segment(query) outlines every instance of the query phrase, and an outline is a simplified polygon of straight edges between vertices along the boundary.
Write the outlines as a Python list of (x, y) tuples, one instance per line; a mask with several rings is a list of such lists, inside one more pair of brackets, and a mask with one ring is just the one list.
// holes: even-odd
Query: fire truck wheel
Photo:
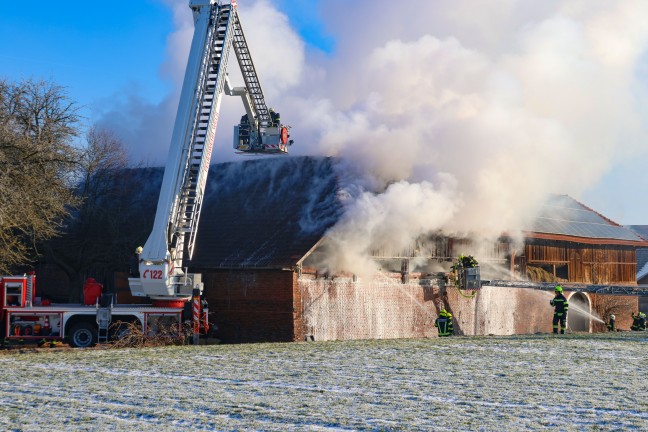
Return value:
[(93, 325), (86, 322), (82, 322), (75, 325), (72, 328), (69, 335), (69, 343), (72, 347), (79, 348), (85, 348), (94, 346), (97, 342), (97, 332)]

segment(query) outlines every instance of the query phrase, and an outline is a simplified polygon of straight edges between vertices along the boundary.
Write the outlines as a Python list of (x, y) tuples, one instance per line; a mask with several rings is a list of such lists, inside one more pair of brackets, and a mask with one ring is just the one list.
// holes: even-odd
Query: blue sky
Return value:
[[(152, 100), (158, 99), (169, 90), (169, 83), (159, 77), (158, 69), (165, 53), (164, 48), (167, 35), (172, 30), (171, 11), (158, 1), (120, 1), (108, 2), (67, 1), (63, 2), (0, 2), (0, 38), (4, 41), (0, 48), (0, 75), (15, 81), (25, 78), (50, 79), (68, 88), (71, 97), (81, 105), (89, 107), (135, 81)], [(85, 115), (91, 115), (86, 109)]]
[[(533, 197), (545, 192), (566, 193), (621, 224), (648, 224), (648, 173), (643, 169), (646, 152), (641, 149), (646, 120), (646, 87), (636, 61), (615, 55), (646, 52), (648, 32), (640, 19), (647, 7), (631, 0), (594, 2), (586, 9), (578, 1), (502, 2), (499, 9), (475, 0), (408, 0), (406, 11), (417, 11), (395, 20), (392, 0), (267, 0), (275, 9), (288, 16), (291, 28), (305, 41), (304, 57), (290, 63), (301, 68), (299, 77), (280, 88), (283, 119), (292, 117), (296, 142), (293, 154), (327, 154), (354, 159), (358, 166), (390, 180), (401, 180), (430, 166), (447, 170), (455, 177), (463, 194), (474, 197), (474, 208), (463, 213), (480, 213), (483, 195), (508, 188), (507, 197)], [(176, 29), (170, 0), (117, 0), (106, 2), (71, 1), (0, 1), (0, 77), (15, 81), (26, 78), (50, 79), (66, 87), (90, 125), (104, 116), (108, 107), (113, 115), (125, 106), (124, 116), (156, 106), (166, 117), (148, 119), (148, 123), (171, 123), (170, 94), (178, 88), (162, 67), (169, 58), (169, 38)], [(497, 187), (483, 188), (456, 151), (474, 155), (473, 167), (492, 170), (486, 176), (495, 180), (505, 171)], [(453, 110), (455, 106), (477, 108), (476, 121), (467, 122)], [(635, 70), (638, 80), (629, 80), (625, 69), (609, 67), (611, 60)], [(565, 75), (542, 76), (538, 72), (546, 63)], [(265, 73), (264, 86), (270, 87), (285, 76)], [(518, 140), (534, 146), (522, 152), (506, 143)], [(497, 123), (497, 108), (517, 121)], [(617, 52), (590, 59), (589, 54), (612, 47)], [(631, 95), (637, 100), (609, 98), (611, 94)], [(499, 169), (497, 164), (512, 158), (511, 166)], [(167, 129), (154, 136), (156, 141), (165, 140)], [(448, 95), (456, 98), (456, 105), (446, 104)], [(122, 100), (135, 94), (137, 104)], [(240, 115), (238, 104), (236, 109), (227, 122)], [(601, 30), (601, 36), (586, 33), (593, 29)], [(622, 123), (629, 113), (635, 122)], [(239, 0), (239, 4), (254, 4), (253, 0)], [(538, 163), (529, 164), (530, 154)], [(572, 116), (582, 110), (582, 118)], [(493, 95), (503, 89), (502, 97)]]
[[(106, 2), (68, 0), (61, 2), (45, 1), (28, 3), (9, 1), (0, 1), (0, 37), (3, 42), (0, 46), (0, 77), (16, 80), (25, 78), (50, 79), (67, 88), (72, 99), (85, 107), (84, 114), (92, 122), (98, 104), (129, 87), (137, 88), (138, 95), (156, 104), (172, 90), (168, 77), (161, 76), (160, 66), (165, 59), (167, 38), (174, 28), (171, 9), (160, 0), (113, 0)], [(277, 5), (287, 13), (298, 33), (316, 49), (330, 52), (334, 45), (333, 38), (325, 34), (317, 15), (318, 0), (278, 0)]]

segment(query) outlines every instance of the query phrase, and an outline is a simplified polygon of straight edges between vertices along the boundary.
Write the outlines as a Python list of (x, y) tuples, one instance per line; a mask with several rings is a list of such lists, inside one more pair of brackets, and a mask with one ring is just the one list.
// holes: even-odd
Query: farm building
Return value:
[[(435, 337), (434, 321), (443, 306), (453, 312), (456, 333), (472, 335), (550, 332), (552, 309), (548, 304), (551, 294), (541, 290), (487, 286), (476, 292), (460, 292), (445, 277), (458, 253), (474, 253), (470, 241), (435, 235), (420, 239), (406, 251), (373, 251), (370, 259), (382, 268), (380, 275), (369, 279), (349, 274), (327, 274), (318, 263), (332, 246), (325, 235), (344, 215), (344, 204), (354, 186), (334, 158), (288, 157), (219, 164), (211, 166), (193, 260), (188, 263), (190, 271), (202, 273), (212, 319), (218, 327), (217, 337), (225, 342), (328, 340), (341, 339)], [(525, 234), (524, 247), (514, 250), (512, 240), (504, 236), (479, 254), (483, 279), (498, 279), (636, 286), (636, 249), (648, 247), (648, 243), (635, 232), (611, 221), (567, 196), (551, 196)], [(156, 196), (162, 177), (162, 169), (145, 168), (119, 176), (123, 199), (117, 203), (111, 194), (108, 204), (127, 217), (120, 223), (102, 224), (96, 233), (100, 238), (86, 235), (81, 254), (73, 248), (74, 255), (96, 262), (88, 248), (94, 245), (102, 261), (114, 252), (103, 250), (116, 238), (125, 243), (124, 229), (134, 234), (126, 248), (132, 252), (134, 243), (144, 241), (152, 223)], [(613, 312), (621, 329), (630, 327), (630, 313), (637, 310), (639, 298), (581, 293), (568, 293), (571, 302), (606, 319)], [(127, 283), (127, 264), (122, 261), (96, 270), (90, 267), (76, 279), (82, 280), (89, 275), (97, 278), (117, 294), (118, 302), (132, 302)], [(43, 293), (59, 299), (77, 282), (63, 275), (52, 260), (37, 270)], [(569, 313), (569, 327), (581, 331), (602, 331), (605, 327), (594, 319)], [(113, 285), (106, 275), (120, 270)]]
[(549, 274), (552, 280), (578, 282), (592, 284), (636, 284), (636, 249), (648, 243), (633, 231), (617, 224), (566, 195), (551, 197), (543, 207), (530, 230), (525, 233), (525, 253), (520, 261), (522, 267), (533, 267)]
[[(550, 331), (552, 311), (548, 304), (551, 294), (533, 289), (486, 287), (470, 295), (445, 284), (437, 273), (450, 270), (451, 260), (470, 246), (467, 241), (438, 236), (423, 240), (410, 251), (372, 256), (386, 270), (379, 276), (368, 281), (351, 275), (330, 275), (319, 272), (315, 265), (318, 254), (327, 253), (326, 231), (342, 216), (342, 194), (334, 160), (329, 158), (294, 158), (217, 165), (211, 175), (194, 257), (190, 266), (202, 273), (210, 309), (219, 328), (218, 337), (225, 342), (324, 340), (341, 339), (425, 337), (436, 334), (433, 323), (441, 306), (452, 310), (458, 331), (463, 334), (506, 334)], [(482, 257), (484, 277), (490, 277), (488, 268), (512, 270), (511, 278), (528, 278), (537, 281), (578, 282), (592, 284), (636, 285), (636, 249), (648, 243), (632, 231), (611, 221), (567, 196), (555, 196), (550, 198), (531, 228), (525, 232), (526, 241), (522, 253), (514, 254), (506, 237), (493, 247), (491, 256)], [(574, 292), (573, 301), (603, 316), (616, 313), (619, 327), (630, 328), (630, 311), (637, 310), (637, 297), (607, 296)], [(604, 326), (570, 313), (570, 324), (573, 329), (584, 331), (602, 330)]]

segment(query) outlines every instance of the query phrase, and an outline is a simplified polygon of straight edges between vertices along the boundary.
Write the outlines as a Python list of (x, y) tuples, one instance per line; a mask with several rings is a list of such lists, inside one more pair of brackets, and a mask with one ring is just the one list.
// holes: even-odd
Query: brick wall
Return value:
[(411, 338), (432, 336), (436, 331), (432, 325), (437, 316), (432, 287), (421, 286), (418, 282), (402, 284), (399, 279), (393, 280), (354, 281), (349, 278), (331, 280), (307, 276), (303, 276), (297, 281), (301, 295), (301, 309), (303, 313), (303, 332), (308, 337), (312, 336), (316, 340)]
[(292, 271), (270, 270), (258, 270), (250, 271), (240, 270), (221, 271), (209, 270), (202, 271), (206, 299), (209, 304), (210, 320), (218, 326), (215, 336), (225, 343), (258, 342), (286, 342), (296, 340), (294, 327), (295, 317), (293, 306), (293, 294), (295, 275)]
[[(614, 314), (616, 319), (616, 329), (629, 331), (633, 321), (631, 314), (639, 311), (639, 296), (604, 295), (590, 294), (589, 297), (591, 300), (593, 311), (606, 322), (609, 318), (609, 314)], [(596, 332), (605, 331), (606, 327), (602, 324), (598, 323), (594, 323), (592, 330)]]
[(552, 297), (551, 293), (530, 289), (490, 287), (482, 287), (474, 298), (466, 298), (455, 287), (447, 287), (447, 306), (452, 312), (455, 319), (456, 334), (469, 335), (496, 335), (529, 334), (551, 331), (552, 326), (553, 308), (549, 305), (549, 301)]
[(433, 324), (443, 306), (454, 314), (455, 334), (468, 335), (503, 335), (551, 331), (551, 321), (554, 311), (548, 304), (552, 295), (531, 289), (482, 288), (474, 297), (465, 297), (470, 293), (460, 292), (453, 287), (431, 286), (429, 282), (412, 279), (406, 284), (401, 283), (400, 279), (364, 281), (355, 282), (350, 279), (325, 280), (302, 277), (299, 281), (299, 287), (302, 291), (305, 334), (313, 336), (316, 340), (405, 338), (436, 337), (437, 332)]
[[(399, 274), (366, 281), (347, 278), (329, 279), (312, 275), (299, 275), (290, 271), (210, 271), (202, 271), (212, 321), (219, 327), (216, 336), (225, 343), (302, 341), (306, 339), (331, 340), (405, 338), (436, 337), (435, 321), (442, 306), (453, 312), (456, 335), (500, 335), (548, 333), (552, 331), (553, 308), (548, 304), (554, 293), (539, 290), (518, 288), (483, 287), (474, 297), (468, 298), (453, 287), (433, 286), (430, 281), (413, 278), (403, 285)], [(637, 297), (628, 297), (617, 314), (617, 327), (628, 330), (631, 323), (630, 312), (638, 310)], [(597, 315), (597, 295), (586, 295), (592, 310)], [(591, 331), (604, 331), (605, 327), (592, 320)]]

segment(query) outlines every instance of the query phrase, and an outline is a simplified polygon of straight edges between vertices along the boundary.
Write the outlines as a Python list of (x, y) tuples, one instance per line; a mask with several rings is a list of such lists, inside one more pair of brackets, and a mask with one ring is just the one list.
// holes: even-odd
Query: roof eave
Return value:
[(648, 241), (639, 241), (604, 238), (596, 238), (572, 236), (567, 235), (533, 232), (524, 231), (523, 233), (526, 238), (573, 242), (577, 243), (590, 244), (623, 245), (623, 246), (648, 247)]

